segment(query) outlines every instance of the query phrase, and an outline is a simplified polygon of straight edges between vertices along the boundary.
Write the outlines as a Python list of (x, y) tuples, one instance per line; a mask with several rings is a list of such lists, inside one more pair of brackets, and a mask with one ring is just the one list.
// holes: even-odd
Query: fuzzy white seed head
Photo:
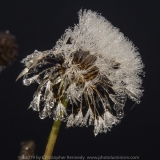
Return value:
[[(84, 10), (83, 13), (80, 9), (79, 16), (79, 23), (72, 28), (67, 29), (64, 34), (57, 42), (53, 49), (41, 52), (36, 50), (33, 54), (27, 56), (26, 58), (22, 60), (26, 67), (18, 77), (17, 80), (24, 75), (24, 79), (23, 81), (25, 85), (29, 85), (34, 82), (38, 82), (38, 87), (34, 95), (34, 98), (30, 106), (36, 111), (40, 111), (40, 118), (51, 117), (52, 115), (55, 120), (67, 120), (67, 127), (76, 126), (83, 126), (94, 125), (94, 131), (95, 135), (102, 132), (107, 132), (115, 124), (119, 123), (124, 114), (124, 108), (127, 98), (139, 103), (143, 91), (141, 88), (142, 81), (141, 77), (143, 74), (143, 64), (140, 55), (132, 43), (116, 28), (102, 16), (90, 10)], [(36, 75), (28, 79), (28, 74), (36, 73)], [(65, 108), (62, 104), (67, 101), (68, 104)]]

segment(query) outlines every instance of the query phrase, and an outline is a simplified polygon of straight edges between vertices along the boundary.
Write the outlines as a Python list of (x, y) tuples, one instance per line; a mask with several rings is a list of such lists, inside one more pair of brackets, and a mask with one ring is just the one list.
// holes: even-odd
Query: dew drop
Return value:
[(44, 101), (44, 97), (42, 95), (41, 97), (41, 101)]
[(47, 115), (45, 111), (43, 111), (40, 113), (39, 114), (40, 119), (42, 119), (46, 118)]
[(48, 76), (48, 72), (46, 71), (45, 70), (44, 76)]
[(98, 132), (96, 131), (94, 131), (94, 135), (97, 136), (98, 134)]
[(28, 79), (24, 79), (23, 82), (24, 85), (29, 86), (31, 83), (32, 82)]
[(45, 89), (42, 87), (39, 89), (42, 91)]
[(140, 100), (139, 101), (138, 99), (137, 104), (140, 104)]
[(39, 84), (41, 83), (41, 79), (39, 78), (38, 77), (35, 81)]
[(119, 108), (117, 104), (114, 104), (113, 107), (116, 112)]
[(38, 111), (38, 107), (36, 103), (35, 105), (34, 101), (33, 103), (32, 106), (33, 104), (32, 108), (34, 111)]
[(42, 63), (41, 61), (38, 65), (38, 67), (42, 67)]
[(121, 109), (117, 110), (117, 114), (116, 112), (118, 118), (123, 118), (124, 114), (124, 112), (123, 108), (119, 108)]
[(51, 110), (54, 106), (54, 102), (51, 102), (49, 108), (51, 108)]
[(29, 108), (32, 108), (33, 106), (33, 102), (31, 102)]

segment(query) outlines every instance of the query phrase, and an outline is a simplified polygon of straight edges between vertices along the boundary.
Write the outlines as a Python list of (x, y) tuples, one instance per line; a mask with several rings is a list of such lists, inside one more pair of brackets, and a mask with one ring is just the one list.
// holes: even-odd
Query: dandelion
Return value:
[[(54, 120), (66, 121), (67, 127), (76, 126), (84, 126), (93, 125), (95, 136), (99, 133), (106, 132), (111, 129), (113, 125), (119, 123), (124, 114), (124, 108), (127, 98), (139, 103), (143, 91), (141, 87), (142, 82), (141, 75), (143, 75), (143, 64), (139, 53), (132, 43), (116, 28), (102, 16), (90, 10), (79, 10), (79, 23), (72, 28), (67, 29), (64, 34), (57, 42), (53, 49), (41, 52), (36, 50), (33, 54), (29, 55), (24, 59), (22, 61), (26, 67), (22, 72), (17, 79), (24, 76), (24, 84), (29, 85), (36, 81), (39, 85), (34, 95), (33, 101), (31, 103), (30, 107), (39, 112), (40, 118), (53, 117)], [(47, 67), (38, 72), (41, 66), (45, 66)], [(35, 73), (34, 77), (28, 78), (28, 75), (32, 74)], [(64, 106), (64, 102), (68, 102), (66, 106)], [(54, 64), (50, 61), (54, 60)]]

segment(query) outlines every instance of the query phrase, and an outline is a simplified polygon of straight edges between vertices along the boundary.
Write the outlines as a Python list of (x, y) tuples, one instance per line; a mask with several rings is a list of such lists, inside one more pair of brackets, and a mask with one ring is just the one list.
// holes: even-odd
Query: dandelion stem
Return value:
[(49, 137), (45, 152), (43, 158), (44, 156), (44, 160), (50, 160), (52, 155), (52, 154), (56, 141), (59, 131), (61, 123), (61, 122), (59, 119), (58, 121), (54, 121), (51, 131)]
[[(52, 155), (52, 151), (53, 152), (56, 141), (59, 131), (61, 125), (61, 121), (59, 120), (55, 121), (54, 122), (49, 136), (47, 145), (46, 146), (45, 152), (43, 158), (43, 160), (50, 160)], [(64, 101), (62, 101), (64, 106), (65, 107), (66, 107), (68, 102), (67, 103), (64, 99)]]

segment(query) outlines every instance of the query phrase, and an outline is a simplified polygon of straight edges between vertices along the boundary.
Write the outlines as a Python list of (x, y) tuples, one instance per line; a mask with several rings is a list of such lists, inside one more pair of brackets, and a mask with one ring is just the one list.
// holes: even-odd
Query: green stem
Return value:
[(46, 148), (43, 158), (45, 160), (50, 160), (52, 155), (53, 150), (55, 145), (59, 130), (60, 129), (61, 121), (57, 120), (59, 121), (54, 121), (51, 132), (50, 133), (50, 134)]
[[(52, 151), (53, 152), (56, 141), (59, 131), (61, 123), (61, 121), (57, 120), (59, 121), (54, 121), (51, 131), (49, 136), (48, 143), (47, 143), (45, 152), (43, 158), (43, 160), (50, 160), (52, 155)], [(64, 106), (65, 107), (66, 107), (68, 102), (66, 102), (63, 98), (62, 102)]]

